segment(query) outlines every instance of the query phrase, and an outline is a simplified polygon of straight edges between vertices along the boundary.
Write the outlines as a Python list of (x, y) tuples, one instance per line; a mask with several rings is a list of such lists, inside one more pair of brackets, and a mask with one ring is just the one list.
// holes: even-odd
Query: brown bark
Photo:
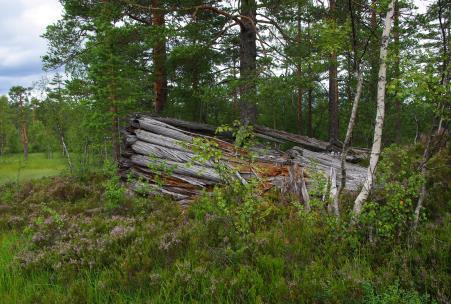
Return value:
[[(440, 28), (442, 44), (442, 59), (441, 84), (446, 88), (448, 87), (449, 79), (449, 70), (448, 66), (449, 60), (448, 48), (449, 44), (449, 20), (446, 19), (446, 0), (444, 4), (441, 0), (438, 0), (438, 16)], [(440, 117), (439, 122), (438, 128), (436, 132), (437, 135), (443, 135), (447, 129), (447, 125), (446, 121), (445, 116), (446, 111), (450, 109), (449, 96), (449, 90), (447, 90), (444, 96), (445, 98), (442, 102), (441, 108), (439, 112)], [(445, 7), (445, 12), (443, 11)]]
[(23, 147), (24, 159), (27, 160), (28, 158), (29, 149), (28, 144), (29, 144), (28, 139), (27, 125), (25, 116), (24, 101), (24, 96), (22, 95), (20, 96), (19, 97), (19, 101), (20, 121), (20, 136)]
[[(299, 61), (296, 67), (297, 69), (297, 83), (298, 81), (297, 90), (297, 125), (299, 134), (303, 133), (302, 126), (303, 128), (302, 116), (303, 110), (302, 112), (303, 100), (303, 89), (301, 81), (302, 81), (302, 67), (300, 62)], [(296, 42), (299, 48), (301, 46), (302, 32), (301, 15), (300, 9), (298, 6), (297, 27), (297, 31)]]
[(115, 161), (119, 161), (120, 157), (120, 142), (119, 135), (118, 114), (118, 110), (116, 105), (112, 105), (110, 109), (110, 111), (112, 115), (112, 138), (113, 152), (113, 156)]
[[(298, 90), (297, 99), (297, 125), (299, 134), (302, 134), (303, 132), (302, 127), (303, 125), (302, 118), (303, 94), (303, 90), (302, 85), (298, 84), (297, 92)], [(301, 75), (301, 67), (298, 67), (298, 72), (297, 70), (298, 76), (298, 81), (300, 81)]]
[(336, 52), (333, 52), (330, 57), (329, 70), (329, 140), (332, 144), (338, 142), (338, 132), (339, 128), (338, 111), (338, 103), (337, 80), (337, 57)]
[(307, 134), (309, 137), (313, 137), (312, 118), (312, 111), (313, 95), (312, 88), (309, 88), (308, 93), (308, 103), (307, 122)]
[(376, 0), (371, 0), (371, 14), (370, 21), (371, 33), (369, 61), (370, 61), (371, 71), (369, 85), (369, 95), (370, 101), (376, 102), (377, 90), (377, 86), (379, 66), (378, 49), (379, 51), (379, 39), (377, 35), (377, 31), (378, 27), (377, 23), (376, 6)]
[[(162, 36), (158, 38), (154, 45), (153, 51), (154, 75), (154, 105), (156, 113), (160, 113), (163, 109), (166, 103), (167, 97), (167, 77), (165, 63), (166, 65), (166, 38), (163, 34)], [(163, 10), (152, 10), (152, 21), (153, 25), (163, 28), (165, 24), (165, 16)], [(152, 0), (152, 8), (156, 8), (159, 7), (159, 0)]]
[(24, 157), (25, 160), (29, 159), (28, 158), (29, 149), (28, 144), (28, 139), (26, 123), (24, 123), (21, 128), (21, 137), (23, 145)]
[(256, 43), (256, 0), (241, 0), (241, 11), (240, 50), (240, 78), (241, 82), (240, 87), (240, 117), (241, 121), (244, 125), (251, 124), (255, 124), (257, 115), (256, 98), (256, 58), (257, 54)]
[[(338, 98), (337, 67), (337, 54), (334, 50), (330, 55), (329, 62), (329, 141), (332, 143), (337, 143), (338, 141), (339, 124), (338, 109)], [(333, 22), (335, 20), (336, 6), (336, 0), (329, 0), (330, 6), (329, 16)]]

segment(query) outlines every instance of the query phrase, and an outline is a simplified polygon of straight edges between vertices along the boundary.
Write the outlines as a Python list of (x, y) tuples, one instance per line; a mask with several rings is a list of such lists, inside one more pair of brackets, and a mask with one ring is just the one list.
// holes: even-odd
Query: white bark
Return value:
[(300, 181), (300, 189), (301, 195), (304, 205), (306, 212), (311, 212), (310, 199), (308, 192), (305, 181), (303, 168), (301, 166)]
[(61, 140), (63, 148), (63, 150), (67, 157), (69, 168), (71, 173), (73, 170), (73, 168), (71, 158), (65, 142), (64, 137), (65, 136), (61, 135)]
[(356, 94), (354, 98), (353, 105), (350, 117), (346, 134), (342, 149), (340, 169), (341, 169), (341, 182), (335, 195), (332, 197), (335, 215), (339, 218), (339, 197), (346, 186), (347, 171), (346, 170), (346, 160), (349, 149), (349, 146), (357, 114), (358, 107), (362, 91), (363, 83), (363, 75), (361, 71), (357, 68), (356, 76), (358, 81), (357, 83)]
[(337, 185), (336, 172), (335, 168), (331, 167), (330, 170), (330, 174), (329, 178), (330, 184), (330, 197), (332, 200), (332, 208), (335, 216), (338, 218), (340, 214), (339, 211), (339, 204), (338, 197)]
[(388, 45), (394, 10), (394, 0), (392, 0), (389, 5), (388, 11), (385, 19), (385, 23), (382, 35), (382, 42), (380, 50), (380, 64), (377, 91), (377, 108), (374, 133), (373, 144), (370, 156), (370, 163), (367, 172), (367, 176), (362, 189), (355, 201), (353, 210), (354, 216), (358, 217), (362, 211), (363, 203), (367, 200), (373, 185), (374, 177), (380, 154), (382, 141), (382, 133), (385, 111), (385, 97), (386, 75), (386, 62)]

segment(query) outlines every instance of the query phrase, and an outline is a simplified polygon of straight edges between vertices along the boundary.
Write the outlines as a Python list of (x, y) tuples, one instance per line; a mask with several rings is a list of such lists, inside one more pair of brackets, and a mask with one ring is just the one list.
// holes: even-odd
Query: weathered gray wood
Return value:
[(207, 132), (211, 134), (215, 134), (216, 128), (216, 127), (207, 124), (192, 122), (181, 120), (173, 118), (158, 117), (154, 117), (154, 119), (167, 124), (186, 129), (194, 131)]
[(156, 120), (149, 117), (140, 117), (135, 119), (134, 120), (135, 124), (140, 128), (154, 133), (168, 137), (174, 139), (187, 142), (192, 142), (192, 137), (186, 134), (181, 130), (164, 123)]
[(311, 211), (310, 201), (310, 197), (307, 189), (306, 182), (304, 175), (303, 168), (301, 168), (300, 181), (300, 188), (302, 200), (303, 200), (306, 211), (309, 212)]
[(136, 141), (131, 147), (136, 153), (147, 156), (156, 157), (162, 159), (172, 160), (173, 161), (183, 163), (191, 163), (212, 168), (215, 166), (211, 161), (206, 161), (203, 163), (197, 162), (199, 161), (194, 161), (195, 157), (193, 153), (176, 150), (165, 147), (152, 144), (141, 141)]
[[(325, 176), (329, 176), (331, 166), (337, 172), (341, 172), (340, 169), (341, 164), (339, 156), (340, 155), (328, 153), (322, 153), (310, 151), (306, 149), (301, 149), (298, 147), (294, 147), (293, 150), (302, 150), (302, 153), (297, 153), (296, 159), (300, 162), (302, 166), (314, 171), (322, 171)], [(347, 166), (346, 189), (353, 191), (358, 190), (365, 178), (366, 174), (366, 169), (356, 164), (348, 163)], [(339, 177), (338, 182), (341, 180), (341, 173), (338, 174)]]
[(134, 131), (136, 135), (136, 138), (142, 141), (153, 144), (172, 149), (182, 151), (189, 152), (189, 150), (185, 146), (181, 144), (181, 141), (165, 136), (164, 136), (143, 130), (138, 129)]
[[(188, 130), (201, 132), (212, 135), (216, 135), (215, 134), (217, 127), (211, 125), (193, 122), (190, 122), (172, 118), (155, 117), (154, 119), (177, 127), (186, 129)], [(255, 133), (256, 137), (269, 141), (279, 143), (281, 144), (287, 142), (270, 136), (265, 134)], [(233, 138), (232, 132), (224, 132), (218, 135), (225, 137)]]
[(147, 156), (136, 154), (130, 158), (131, 162), (139, 166), (148, 168), (150, 164), (151, 165), (157, 167), (165, 167), (168, 172), (172, 172), (177, 174), (190, 176), (194, 177), (198, 177), (204, 179), (220, 183), (221, 179), (218, 173), (214, 169), (206, 167), (202, 167), (197, 165), (189, 165), (185, 163), (181, 163), (169, 160), (157, 158), (153, 159)]
[[(295, 147), (286, 152), (279, 151), (273, 148), (269, 149), (262, 145), (252, 148), (255, 163), (251, 161), (250, 156), (231, 144), (220, 139), (211, 137), (207, 134), (213, 135), (215, 130), (212, 126), (164, 118), (154, 118), (137, 114), (131, 121), (131, 126), (123, 131), (125, 148), (122, 153), (122, 158), (120, 162), (121, 174), (124, 178), (130, 173), (137, 177), (141, 178), (143, 183), (153, 185), (148, 188), (149, 194), (164, 193), (172, 196), (177, 200), (187, 202), (195, 195), (199, 194), (202, 189), (210, 189), (214, 185), (224, 183), (212, 162), (194, 162), (195, 156), (191, 149), (194, 136), (216, 141), (220, 145), (223, 155), (222, 163), (232, 169), (232, 175), (245, 185), (250, 178), (257, 178), (276, 187), (285, 188), (291, 182), (292, 187), (299, 197), (305, 204), (306, 210), (310, 209), (308, 189), (310, 186), (309, 179), (304, 176), (304, 167), (311, 171), (320, 171), (327, 177), (332, 169), (339, 172), (340, 162), (339, 155), (326, 152), (331, 147), (328, 143), (307, 137), (262, 127), (255, 127), (256, 135), (267, 140), (278, 142), (291, 141), (310, 148), (306, 149)], [(366, 174), (365, 168), (348, 163), (346, 190), (357, 190)], [(157, 184), (156, 173), (164, 175), (165, 184)], [(295, 171), (290, 167), (295, 163), (300, 164)], [(135, 182), (131, 188), (134, 192), (139, 185)], [(259, 165), (262, 171), (255, 170)], [(287, 177), (287, 167), (290, 171)]]
[(124, 143), (126, 147), (129, 147), (130, 146), (138, 140), (138, 138), (134, 135), (129, 133), (125, 133), (124, 139)]
[[(320, 152), (324, 152), (332, 150), (337, 150), (327, 142), (301, 135), (273, 129), (264, 126), (256, 125), (254, 128), (255, 136), (264, 140), (280, 143), (292, 142), (310, 150)], [(209, 134), (214, 134), (216, 127), (206, 124), (191, 122), (170, 118), (155, 117), (154, 120), (181, 128), (191, 130), (202, 132)], [(348, 149), (350, 154), (347, 158), (348, 161), (357, 161), (368, 157), (369, 149), (352, 147)], [(220, 134), (224, 136), (228, 134)], [(227, 135), (231, 137), (231, 134)]]
[(128, 184), (129, 188), (130, 189), (135, 192), (142, 194), (151, 195), (155, 195), (164, 194), (169, 195), (177, 200), (186, 200), (190, 198), (192, 196), (178, 193), (171, 191), (153, 184), (141, 182), (139, 181), (135, 181)]

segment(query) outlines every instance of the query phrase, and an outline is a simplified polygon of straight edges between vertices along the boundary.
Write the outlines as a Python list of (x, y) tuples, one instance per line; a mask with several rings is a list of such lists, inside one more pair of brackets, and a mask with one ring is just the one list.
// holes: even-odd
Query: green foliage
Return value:
[[(258, 198), (256, 185), (248, 186), (237, 184), (203, 195), (184, 212), (176, 203), (158, 198), (147, 199), (143, 202), (135, 201), (126, 208), (110, 210), (98, 209), (106, 204), (105, 190), (99, 190), (98, 184), (106, 179), (93, 176), (86, 182), (56, 178), (15, 186), (5, 186), (0, 189), (0, 197), (10, 197), (10, 209), (1, 209), (0, 223), (10, 222), (1, 226), (0, 241), (0, 293), (4, 303), (65, 303), (81, 302), (184, 303), (188, 302), (217, 303), (291, 303), (308, 302), (369, 303), (427, 303), (444, 302), (449, 297), (447, 264), (449, 259), (449, 224), (419, 230), (417, 238), (409, 243), (398, 243), (386, 238), (375, 244), (358, 237), (359, 233), (320, 213), (300, 214), (294, 205), (280, 203), (277, 198)], [(70, 186), (84, 189), (86, 195), (72, 194), (64, 199), (63, 193), (70, 194)], [(26, 227), (30, 227), (28, 235), (16, 233)]]
[(104, 174), (109, 178), (104, 182), (105, 191), (104, 196), (105, 194), (105, 205), (108, 210), (113, 210), (121, 207), (125, 199), (125, 189), (121, 182), (120, 177), (117, 172), (117, 168), (115, 164), (109, 161), (105, 161), (103, 169)]
[(436, 303), (438, 302), (432, 300), (428, 294), (421, 295), (415, 291), (406, 290), (400, 287), (398, 282), (394, 282), (396, 283), (390, 286), (382, 293), (378, 294), (374, 291), (373, 287), (369, 284), (364, 285), (365, 291), (365, 298), (364, 302), (370, 304), (398, 304), (396, 303), (408, 304)]
[[(164, 184), (164, 177), (171, 176), (174, 171), (176, 167), (175, 165), (171, 166), (167, 164), (167, 162), (161, 159), (159, 159), (155, 156), (154, 155), (150, 155), (151, 162), (149, 162), (148, 167), (151, 171), (152, 172), (154, 181), (157, 186), (162, 187)], [(141, 189), (145, 192), (146, 189)]]
[(198, 161), (202, 163), (205, 163), (210, 161), (218, 165), (222, 157), (223, 157), (222, 152), (219, 148), (218, 143), (212, 140), (205, 138), (199, 137), (195, 137), (197, 138), (193, 138), (192, 146), (190, 146), (194, 154), (193, 161)]
[(365, 204), (363, 215), (361, 219), (362, 223), (373, 229), (376, 236), (383, 238), (398, 238), (408, 236), (412, 223), (414, 211), (422, 184), (425, 178), (418, 169), (420, 162), (419, 155), (413, 151), (395, 146), (384, 149), (383, 156), (378, 168), (377, 176), (378, 178), (377, 183), (381, 188), (376, 191), (375, 197), (383, 196), (384, 200), (377, 202), (369, 202)]
[(253, 129), (253, 125), (243, 126), (239, 121), (235, 120), (231, 126), (226, 124), (221, 126), (216, 129), (215, 133), (220, 134), (226, 132), (231, 132), (235, 140), (236, 145), (245, 149), (248, 149), (255, 145), (256, 141), (255, 136)]
[(247, 184), (243, 184), (238, 180), (230, 180), (227, 188), (215, 187), (213, 194), (207, 193), (199, 199), (199, 203), (193, 207), (193, 215), (197, 218), (202, 218), (211, 213), (211, 214), (227, 218), (236, 230), (236, 234), (244, 238), (250, 237), (251, 233), (254, 232), (258, 223), (271, 213), (271, 210), (269, 209), (262, 213), (259, 209), (261, 205), (265, 203), (259, 195), (257, 180), (250, 180)]

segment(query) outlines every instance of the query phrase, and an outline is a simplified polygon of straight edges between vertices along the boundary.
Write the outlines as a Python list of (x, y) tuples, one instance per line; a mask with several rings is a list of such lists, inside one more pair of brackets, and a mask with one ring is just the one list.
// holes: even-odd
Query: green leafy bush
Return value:
[(370, 233), (377, 237), (386, 238), (395, 238), (406, 237), (411, 229), (414, 212), (424, 178), (418, 168), (420, 161), (419, 154), (415, 153), (407, 149), (402, 149), (397, 146), (392, 146), (384, 150), (383, 156), (378, 167), (375, 193), (373, 196), (374, 200), (366, 203), (361, 218), (361, 222), (371, 229)]

